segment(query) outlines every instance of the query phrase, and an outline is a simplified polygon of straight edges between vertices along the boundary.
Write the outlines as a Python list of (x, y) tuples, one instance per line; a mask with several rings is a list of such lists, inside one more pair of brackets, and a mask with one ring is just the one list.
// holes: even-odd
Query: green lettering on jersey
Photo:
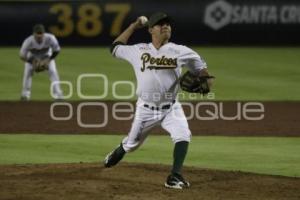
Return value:
[(148, 65), (148, 67), (147, 68), (151, 70), (154, 69), (159, 70), (168, 69), (172, 69), (177, 67), (177, 59), (175, 58), (168, 58), (164, 56), (160, 57), (153, 57), (148, 53), (143, 53), (141, 57), (141, 59), (143, 64), (141, 68), (141, 71), (144, 72), (146, 68), (147, 63)]

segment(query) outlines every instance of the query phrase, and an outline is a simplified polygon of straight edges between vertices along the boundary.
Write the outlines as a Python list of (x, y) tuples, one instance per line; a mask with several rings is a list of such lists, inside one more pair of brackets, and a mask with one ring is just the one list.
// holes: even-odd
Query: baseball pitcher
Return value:
[(23, 85), (22, 89), (21, 100), (29, 100), (31, 94), (32, 76), (36, 73), (44, 71), (48, 71), (49, 77), (53, 86), (53, 91), (55, 99), (62, 99), (63, 95), (59, 83), (59, 78), (54, 58), (58, 55), (60, 51), (60, 47), (58, 41), (54, 35), (49, 33), (45, 33), (45, 29), (42, 24), (38, 24), (33, 27), (33, 34), (25, 39), (22, 45), (20, 52), (20, 57), (25, 63), (23, 79)]
[[(185, 46), (169, 42), (171, 35), (171, 21), (168, 15), (164, 13), (159, 12), (152, 15), (146, 24), (141, 16), (127, 28), (112, 44), (111, 51), (114, 57), (126, 60), (133, 66), (137, 80), (137, 91), (138, 99), (136, 105), (136, 111), (133, 123), (127, 137), (125, 137), (117, 148), (107, 155), (104, 161), (104, 167), (110, 167), (116, 165), (123, 157), (127, 153), (136, 150), (143, 142), (153, 127), (160, 125), (169, 133), (172, 140), (175, 145), (173, 153), (173, 165), (170, 174), (167, 178), (164, 187), (178, 189), (188, 188), (191, 184), (183, 178), (181, 171), (191, 138), (191, 133), (184, 113), (182, 107), (177, 98), (177, 94), (180, 85), (185, 91), (204, 94), (208, 93), (212, 83), (212, 78), (208, 73), (207, 66), (205, 62), (196, 52)], [(136, 30), (147, 25), (153, 42), (131, 45), (127, 45), (127, 41)], [(189, 72), (181, 77), (182, 66), (188, 67)]]

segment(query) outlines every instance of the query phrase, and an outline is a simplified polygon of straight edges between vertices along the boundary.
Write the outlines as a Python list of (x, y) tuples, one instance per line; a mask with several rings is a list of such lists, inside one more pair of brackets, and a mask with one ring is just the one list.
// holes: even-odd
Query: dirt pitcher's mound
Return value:
[(237, 172), (230, 172), (192, 168), (186, 168), (184, 172), (185, 176), (191, 183), (191, 188), (180, 191), (168, 189), (164, 188), (163, 184), (168, 173), (169, 166), (142, 164), (122, 164), (113, 168), (105, 169), (99, 164), (62, 164), (40, 165), (13, 165), (0, 166), (0, 199), (13, 200), (33, 199), (40, 200), (56, 200), (60, 199), (69, 200), (86, 200), (115, 199), (119, 200), (126, 199), (130, 200), (141, 199), (145, 200), (150, 199), (156, 200), (163, 199), (203, 199), (207, 200), (214, 199), (226, 199), (230, 200), (241, 199), (276, 199), (280, 200), (285, 199), (300, 199), (300, 179), (276, 176), (260, 175)]

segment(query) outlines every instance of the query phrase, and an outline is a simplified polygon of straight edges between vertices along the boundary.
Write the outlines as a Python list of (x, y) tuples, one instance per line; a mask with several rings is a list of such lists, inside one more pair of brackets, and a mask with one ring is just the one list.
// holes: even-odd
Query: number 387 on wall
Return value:
[(49, 26), (49, 31), (59, 37), (66, 37), (70, 35), (76, 31), (80, 36), (87, 37), (93, 37), (98, 35), (102, 33), (103, 29), (103, 23), (101, 19), (103, 12), (107, 13), (111, 13), (115, 14), (115, 16), (110, 27), (110, 36), (115, 36), (119, 35), (121, 31), (122, 25), (131, 8), (130, 4), (124, 3), (112, 3), (104, 5), (102, 9), (98, 4), (92, 3), (85, 3), (81, 5), (75, 9), (70, 4), (66, 3), (58, 3), (50, 6), (49, 10), (50, 14), (56, 15), (58, 24), (53, 25)]

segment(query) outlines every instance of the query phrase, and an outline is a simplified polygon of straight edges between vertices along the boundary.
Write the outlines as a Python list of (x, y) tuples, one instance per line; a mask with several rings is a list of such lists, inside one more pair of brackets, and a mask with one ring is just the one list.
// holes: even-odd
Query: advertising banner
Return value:
[[(198, 45), (300, 45), (300, 2), (293, 0), (282, 1), (276, 0), (266, 0), (262, 1), (256, 0), (249, 1), (243, 0), (205, 0), (201, 1), (193, 0), (167, 0), (163, 1), (135, 0), (127, 1), (115, 0), (111, 1), (105, 0), (100, 1), (35, 1), (31, 2), (25, 1), (4, 1), (0, 2), (0, 25), (1, 29), (0, 46), (20, 45), (25, 37), (31, 34), (33, 25), (37, 23), (43, 23), (48, 31), (56, 35), (63, 45), (109, 45), (122, 31), (139, 16), (144, 15), (148, 17), (153, 13), (159, 11), (167, 13), (173, 20), (172, 26), (173, 32), (172, 38), (179, 43)], [(150, 40), (149, 35), (146, 28), (137, 32), (132, 43)]]

